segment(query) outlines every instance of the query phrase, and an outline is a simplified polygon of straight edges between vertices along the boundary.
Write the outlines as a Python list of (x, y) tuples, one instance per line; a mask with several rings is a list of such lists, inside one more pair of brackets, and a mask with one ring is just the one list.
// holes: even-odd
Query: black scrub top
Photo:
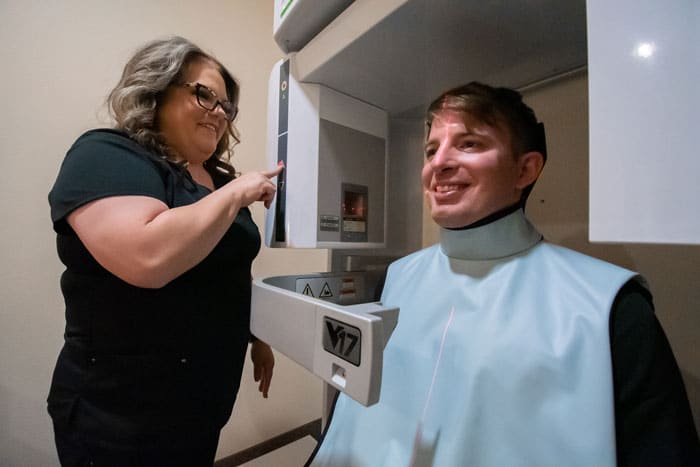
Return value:
[[(250, 336), (249, 328), (252, 261), (260, 249), (260, 235), (248, 209), (242, 208), (231, 227), (211, 253), (200, 263), (160, 289), (139, 288), (122, 281), (98, 264), (65, 220), (73, 210), (96, 199), (113, 196), (134, 195), (155, 197), (171, 207), (190, 205), (210, 193), (206, 187), (196, 184), (185, 170), (151, 153), (121, 132), (114, 130), (92, 130), (81, 136), (68, 151), (49, 198), (59, 257), (67, 268), (60, 278), (66, 314), (65, 344), (58, 358), (48, 400), (48, 408), (56, 427), (75, 430), (103, 442), (129, 443), (146, 441), (199, 430), (211, 432), (221, 428), (229, 418), (239, 386), (245, 353)], [(215, 178), (217, 188), (227, 180)]]

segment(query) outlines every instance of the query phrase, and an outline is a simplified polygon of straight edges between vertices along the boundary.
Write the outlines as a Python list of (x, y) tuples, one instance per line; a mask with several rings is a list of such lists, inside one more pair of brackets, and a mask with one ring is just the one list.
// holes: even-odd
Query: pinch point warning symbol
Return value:
[(325, 298), (332, 297), (333, 295), (329, 286), (327, 282), (325, 282), (319, 296), (319, 298)]

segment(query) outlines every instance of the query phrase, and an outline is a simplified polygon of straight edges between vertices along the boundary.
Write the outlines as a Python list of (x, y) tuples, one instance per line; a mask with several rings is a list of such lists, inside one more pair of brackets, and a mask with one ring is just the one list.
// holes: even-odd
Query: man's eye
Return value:
[(477, 148), (480, 144), (476, 141), (472, 140), (466, 140), (461, 143), (460, 148), (463, 150), (468, 150)]
[(425, 150), (425, 155), (426, 159), (428, 159), (435, 155), (436, 151), (434, 148), (429, 148)]

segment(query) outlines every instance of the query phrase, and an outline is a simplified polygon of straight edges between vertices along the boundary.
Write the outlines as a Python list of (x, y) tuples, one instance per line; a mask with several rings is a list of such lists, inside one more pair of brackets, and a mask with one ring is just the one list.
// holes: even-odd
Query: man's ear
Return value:
[(516, 187), (519, 189), (523, 189), (533, 184), (538, 178), (544, 166), (544, 156), (539, 152), (535, 151), (531, 151), (520, 156), (518, 163), (520, 172)]

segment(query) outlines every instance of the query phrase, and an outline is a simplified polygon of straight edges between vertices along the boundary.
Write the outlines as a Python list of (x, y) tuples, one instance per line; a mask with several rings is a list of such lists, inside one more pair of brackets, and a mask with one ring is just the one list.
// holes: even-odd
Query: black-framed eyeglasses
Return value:
[(236, 105), (230, 101), (226, 100), (219, 100), (217, 94), (210, 88), (198, 82), (191, 83), (185, 83), (181, 86), (194, 88), (194, 92), (198, 105), (208, 111), (214, 111), (218, 105), (224, 110), (226, 120), (231, 121), (235, 118), (238, 112), (238, 109)]

